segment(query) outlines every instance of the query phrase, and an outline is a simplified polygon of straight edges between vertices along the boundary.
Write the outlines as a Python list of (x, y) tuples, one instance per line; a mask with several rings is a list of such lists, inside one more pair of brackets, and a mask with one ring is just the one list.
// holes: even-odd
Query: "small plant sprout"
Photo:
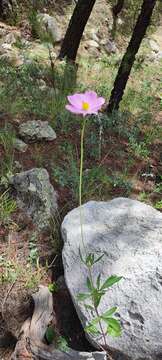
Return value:
[[(92, 267), (99, 261), (103, 258), (104, 254), (102, 254), (98, 257), (92, 253), (87, 253), (87, 249), (84, 240), (83, 218), (82, 209), (82, 194), (83, 172), (84, 141), (84, 136), (86, 123), (88, 116), (93, 114), (98, 115), (98, 113), (105, 101), (104, 97), (98, 97), (94, 91), (87, 91), (84, 93), (77, 93), (68, 97), (69, 104), (65, 108), (72, 113), (82, 116), (81, 121), (81, 130), (80, 153), (80, 163), (79, 186), (79, 198), (80, 220), (80, 226), (82, 246), (82, 251), (79, 247), (79, 253), (82, 263), (86, 266), (88, 275), (86, 281), (87, 289), (87, 293), (79, 293), (77, 297), (79, 301), (83, 301), (85, 308), (90, 310), (92, 315), (92, 319), (85, 328), (85, 331), (94, 335), (98, 335), (102, 337), (104, 346), (99, 345), (102, 350), (106, 350), (108, 348), (106, 340), (106, 335), (108, 334), (112, 336), (118, 336), (121, 334), (121, 330), (120, 323), (113, 316), (118, 308), (113, 307), (101, 314), (98, 309), (102, 298), (111, 286), (120, 281), (121, 277), (114, 275), (111, 276), (104, 281), (101, 281), (101, 276), (99, 273), (97, 277), (96, 284), (93, 276), (92, 271)], [(111, 359), (111, 355), (107, 354), (109, 359)], [(106, 331), (105, 328), (105, 323), (106, 325)]]
[(59, 289), (58, 284), (57, 286), (56, 282), (52, 282), (54, 283), (50, 283), (48, 286), (49, 291), (52, 293), (57, 293)]

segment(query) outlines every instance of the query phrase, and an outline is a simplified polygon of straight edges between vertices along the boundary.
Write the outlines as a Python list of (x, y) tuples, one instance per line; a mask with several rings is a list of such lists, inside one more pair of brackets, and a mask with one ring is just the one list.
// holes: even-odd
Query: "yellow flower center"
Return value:
[(85, 110), (89, 110), (90, 106), (89, 103), (83, 101), (82, 104), (82, 109)]

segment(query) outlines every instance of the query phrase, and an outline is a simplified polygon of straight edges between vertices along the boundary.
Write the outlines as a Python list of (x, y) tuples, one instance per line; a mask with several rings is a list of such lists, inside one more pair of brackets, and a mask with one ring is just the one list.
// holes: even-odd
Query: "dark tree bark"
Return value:
[(118, 16), (122, 10), (124, 5), (124, 1), (126, 0), (118, 0), (116, 5), (112, 8), (113, 20), (113, 25), (111, 34), (112, 36), (113, 41), (115, 38), (116, 32), (117, 22)]
[(144, 0), (142, 6), (141, 11), (136, 23), (132, 36), (119, 68), (117, 76), (114, 83), (114, 87), (111, 94), (109, 103), (106, 110), (107, 113), (111, 113), (119, 108), (119, 104), (122, 99), (125, 88), (135, 59), (135, 57), (139, 49), (141, 43), (145, 35), (148, 26), (149, 26), (154, 7), (155, 7), (157, 0)]
[(116, 5), (113, 7), (112, 11), (114, 16), (117, 17), (121, 11), (124, 5), (124, 1), (126, 0), (118, 0)]
[(65, 57), (69, 60), (75, 61), (80, 42), (83, 34), (84, 29), (86, 25), (92, 10), (96, 0), (78, 0), (72, 16), (67, 29), (62, 45), (59, 56), (60, 60), (61, 59)]
[(5, 20), (11, 15), (14, 9), (14, 5), (17, 5), (16, 0), (12, 1), (14, 0), (0, 0), (0, 18), (4, 19)]

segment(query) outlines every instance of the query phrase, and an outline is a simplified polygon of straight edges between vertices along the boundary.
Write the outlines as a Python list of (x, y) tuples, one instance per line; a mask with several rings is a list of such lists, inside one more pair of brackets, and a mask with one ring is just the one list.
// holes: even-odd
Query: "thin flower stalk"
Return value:
[[(66, 109), (72, 113), (81, 115), (83, 116), (83, 120), (81, 124), (80, 154), (80, 162), (79, 185), (79, 201), (80, 221), (81, 239), (84, 255), (83, 257), (81, 250), (80, 252), (81, 260), (87, 268), (88, 272), (87, 282), (87, 286), (90, 292), (89, 294), (79, 294), (80, 301), (84, 301), (85, 298), (90, 297), (92, 306), (89, 304), (85, 304), (85, 306), (89, 306), (93, 311), (96, 317), (93, 321), (97, 322), (100, 330), (99, 332), (97, 328), (97, 333), (101, 335), (104, 343), (104, 345), (97, 344), (102, 350), (106, 350), (108, 359), (112, 360), (111, 356), (107, 352), (108, 346), (106, 340), (107, 329), (106, 333), (102, 325), (102, 319), (110, 328), (110, 333), (117, 333), (113, 336), (119, 336), (120, 332), (120, 326), (117, 321), (110, 316), (116, 311), (116, 307), (111, 308), (104, 314), (99, 314), (98, 308), (101, 298), (106, 292), (108, 288), (117, 282), (122, 278), (115, 275), (113, 275), (107, 279), (103, 284), (100, 284), (100, 273), (97, 278), (96, 287), (93, 277), (92, 268), (94, 264), (102, 258), (104, 254), (103, 254), (96, 259), (94, 254), (89, 253), (88, 255), (84, 239), (83, 223), (82, 198), (83, 176), (84, 150), (84, 139), (87, 116), (93, 114), (98, 115), (98, 118), (100, 126), (100, 139), (99, 156), (101, 157), (102, 127), (98, 113), (105, 101), (102, 97), (98, 97), (94, 91), (88, 91), (83, 94), (75, 94), (68, 97), (69, 104), (66, 105)], [(93, 322), (89, 322), (88, 326), (86, 326), (85, 331), (90, 332), (90, 328), (94, 330)], [(112, 326), (112, 320), (114, 323), (114, 329)]]

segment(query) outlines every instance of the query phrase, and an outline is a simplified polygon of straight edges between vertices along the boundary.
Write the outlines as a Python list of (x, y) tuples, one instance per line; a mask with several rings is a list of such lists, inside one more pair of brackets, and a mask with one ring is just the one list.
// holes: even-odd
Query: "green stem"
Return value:
[(81, 140), (80, 149), (81, 153), (80, 158), (80, 169), (79, 186), (79, 199), (80, 215), (81, 233), (81, 237), (83, 248), (86, 256), (86, 248), (84, 243), (83, 226), (83, 217), (81, 205), (82, 205), (82, 192), (83, 174), (83, 169), (84, 151), (84, 137), (86, 122), (86, 118), (84, 118), (81, 131)]
[(83, 162), (84, 158), (83, 160), (84, 154), (84, 137), (86, 121), (86, 118), (84, 118), (82, 127), (81, 132), (81, 144), (80, 151), (81, 149), (80, 162), (80, 172), (79, 189), (79, 206), (83, 205), (82, 204), (82, 186), (83, 170)]
[[(83, 176), (83, 169), (84, 151), (84, 138), (86, 122), (86, 118), (84, 118), (81, 131), (81, 141), (80, 148), (81, 152), (80, 159), (80, 167), (79, 186), (79, 200), (80, 216), (81, 234), (81, 238), (83, 247), (85, 254), (86, 258), (87, 256), (87, 252), (86, 247), (84, 241), (83, 227), (83, 223), (82, 204), (82, 194)], [(107, 347), (106, 338), (102, 325), (101, 320), (99, 321), (99, 325), (104, 342), (105, 349), (100, 345), (99, 345), (102, 350), (106, 350)], [(93, 278), (91, 268), (92, 267), (88, 266), (87, 267), (89, 274), (90, 279), (93, 287), (94, 287), (93, 280)], [(94, 299), (92, 299), (95, 312), (97, 317), (99, 317), (99, 313), (98, 310), (95, 305)], [(108, 358), (111, 360), (113, 359), (108, 354)]]
[[(105, 349), (100, 345), (98, 346), (100, 346), (102, 350), (106, 350), (107, 346), (106, 338), (102, 325), (101, 320), (99, 320), (99, 325), (100, 329), (104, 342)], [(92, 300), (95, 312), (97, 317), (100, 318), (100, 315), (98, 310), (96, 306), (95, 305), (95, 301), (92, 296)], [(89, 272), (89, 275), (93, 288), (94, 286), (92, 274), (91, 268), (89, 266), (88, 268)], [(109, 359), (112, 360), (109, 356), (108, 354)]]

